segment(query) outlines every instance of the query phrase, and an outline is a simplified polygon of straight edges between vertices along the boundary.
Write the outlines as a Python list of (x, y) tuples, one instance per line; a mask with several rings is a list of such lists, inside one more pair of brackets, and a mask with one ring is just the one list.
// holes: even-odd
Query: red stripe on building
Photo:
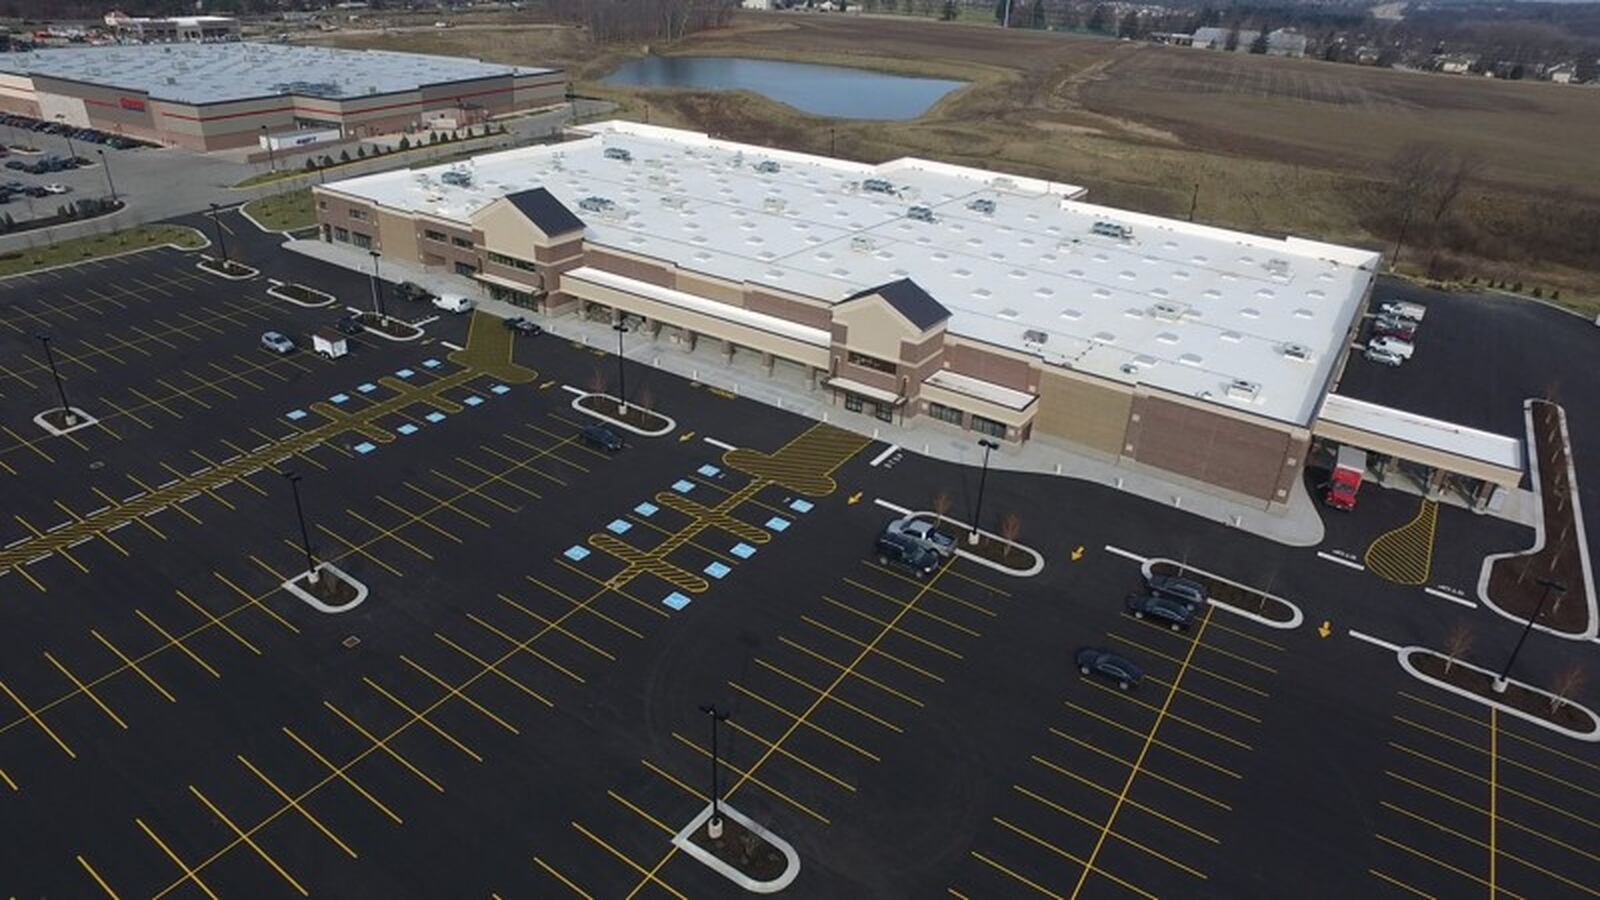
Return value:
[[(353, 110), (323, 110), (311, 107), (292, 106), (225, 114), (214, 116), (193, 116), (162, 110), (162, 115), (195, 122), (208, 122), (288, 111), (297, 111), (321, 115), (350, 117), (400, 108), (421, 106), (451, 100), (460, 101), (468, 98), (507, 93), (517, 90), (516, 86), (456, 95), (439, 97), (425, 100), (409, 101)], [(542, 87), (562, 83), (557, 81), (528, 85), (521, 85), (522, 89)]]

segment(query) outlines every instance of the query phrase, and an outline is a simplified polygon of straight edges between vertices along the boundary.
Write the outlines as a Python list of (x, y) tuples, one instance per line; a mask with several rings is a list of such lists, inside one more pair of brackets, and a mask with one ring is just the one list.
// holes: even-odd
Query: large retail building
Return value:
[(481, 156), (460, 164), (361, 176), (314, 189), (323, 238), (473, 278), (487, 294), (554, 313), (575, 312), (637, 321), (659, 340), (714, 344), (724, 353), (757, 354), (775, 376), (808, 383), (851, 412), (888, 421), (920, 420), (1017, 443), (1047, 435), (1119, 464), (1137, 465), (1268, 506), (1285, 503), (1306, 459), (1315, 419), (1341, 369), (1373, 283), (1378, 253), (1300, 239), (1263, 237), (1092, 205), (1079, 187), (914, 159), (869, 165), (722, 141), (700, 134), (622, 121), (575, 128), (572, 141)]
[(568, 87), (561, 70), (489, 64), (470, 59), (395, 52), (240, 42), (191, 44), (156, 44), (46, 49), (0, 55), (0, 110), (203, 151), (257, 145), (263, 132), (337, 128), (348, 138), (398, 132), (441, 116), (455, 122), (476, 122), (488, 117), (561, 103)]

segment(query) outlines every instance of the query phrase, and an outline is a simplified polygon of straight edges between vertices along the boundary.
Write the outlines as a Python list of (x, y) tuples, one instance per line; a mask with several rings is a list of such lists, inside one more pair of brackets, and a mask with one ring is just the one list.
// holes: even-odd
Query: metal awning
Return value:
[(1519, 439), (1496, 434), (1336, 394), (1329, 394), (1311, 428), (1316, 436), (1508, 487), (1516, 487), (1521, 481), (1525, 464), (1523, 442)]
[(505, 288), (523, 293), (538, 294), (545, 292), (543, 288), (530, 285), (489, 273), (479, 272), (472, 275), (475, 279)]
[(847, 378), (841, 377), (831, 377), (825, 383), (828, 387), (862, 396), (880, 403), (886, 403), (897, 406), (903, 403), (905, 399), (902, 395)]

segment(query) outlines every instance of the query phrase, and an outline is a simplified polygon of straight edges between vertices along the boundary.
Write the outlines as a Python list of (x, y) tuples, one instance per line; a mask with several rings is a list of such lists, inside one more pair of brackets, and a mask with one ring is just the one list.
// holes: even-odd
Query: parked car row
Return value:
[(30, 185), (14, 180), (0, 183), (0, 204), (8, 203), (16, 196), (20, 195), (35, 198), (40, 198), (51, 195), (70, 193), (71, 187), (54, 183), (42, 185)]
[(1372, 320), (1364, 356), (1367, 360), (1389, 366), (1397, 366), (1412, 358), (1415, 350), (1415, 336), (1427, 309), (1423, 305), (1406, 301), (1388, 301), (1380, 304), (1378, 313)]
[(911, 515), (888, 522), (879, 535), (875, 547), (878, 563), (900, 569), (919, 579), (926, 577), (937, 570), (942, 561), (954, 555), (957, 547), (956, 538), (933, 523)]
[[(1177, 631), (1187, 631), (1207, 601), (1207, 594), (1203, 585), (1193, 579), (1168, 575), (1151, 575), (1145, 579), (1142, 590), (1129, 594), (1124, 601), (1125, 610), (1135, 618), (1154, 621)], [(1114, 651), (1100, 647), (1083, 647), (1076, 652), (1075, 662), (1081, 674), (1103, 678), (1116, 684), (1122, 690), (1131, 690), (1139, 685), (1144, 675), (1143, 668), (1132, 660)]]
[(5, 167), (14, 171), (19, 171), (36, 175), (71, 170), (87, 164), (91, 161), (82, 156), (64, 157), (53, 155), (45, 155), (31, 162), (19, 159), (11, 159), (5, 162)]
[(73, 139), (103, 144), (118, 149), (128, 149), (144, 145), (145, 142), (91, 128), (73, 126), (62, 122), (52, 122), (14, 114), (0, 113), (0, 123), (15, 128), (44, 133), (68, 136)]

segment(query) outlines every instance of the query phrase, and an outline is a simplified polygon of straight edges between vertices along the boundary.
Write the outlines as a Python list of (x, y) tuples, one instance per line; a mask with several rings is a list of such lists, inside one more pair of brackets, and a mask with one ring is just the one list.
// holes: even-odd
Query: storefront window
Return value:
[(1002, 439), (1006, 437), (1006, 426), (1002, 423), (974, 414), (971, 418), (970, 426), (973, 431)]
[(930, 401), (928, 405), (928, 413), (930, 417), (959, 426), (963, 424), (964, 415), (961, 410)]
[(878, 419), (885, 422), (892, 422), (894, 405), (879, 402), (874, 404), (874, 416)]
[(351, 232), (351, 242), (356, 246), (362, 249), (370, 249), (372, 246), (372, 239), (370, 235), (358, 232)]
[(847, 393), (845, 395), (844, 405), (847, 410), (853, 412), (861, 412), (863, 409), (863, 398), (857, 394)]

